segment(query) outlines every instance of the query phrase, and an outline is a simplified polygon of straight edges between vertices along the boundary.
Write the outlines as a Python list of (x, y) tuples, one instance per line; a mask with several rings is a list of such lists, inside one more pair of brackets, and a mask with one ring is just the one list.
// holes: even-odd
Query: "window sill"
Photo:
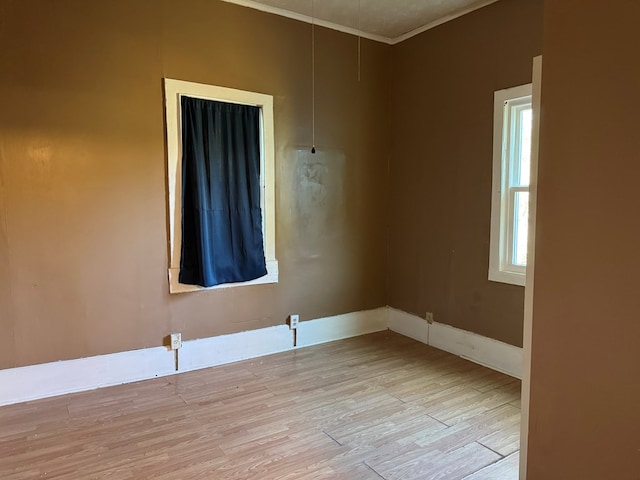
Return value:
[(489, 270), (488, 280), (492, 281), (520, 286), (525, 286), (526, 274), (496, 270)]
[(279, 269), (277, 260), (271, 260), (266, 262), (267, 271), (267, 275), (247, 282), (231, 283), (223, 284), (210, 287), (204, 287), (193, 285), (182, 284), (178, 282), (180, 268), (172, 268), (168, 269), (170, 292), (172, 294), (228, 288), (242, 287), (246, 286), (278, 283), (279, 277)]

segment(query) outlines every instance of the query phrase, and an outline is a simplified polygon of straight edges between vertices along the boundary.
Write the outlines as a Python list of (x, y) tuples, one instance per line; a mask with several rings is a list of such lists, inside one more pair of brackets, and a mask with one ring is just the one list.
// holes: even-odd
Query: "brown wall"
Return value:
[(493, 91), (531, 82), (533, 57), (542, 52), (542, 0), (502, 0), (401, 43), (393, 51), (392, 103), (393, 113), (390, 194), (390, 250), (389, 305), (423, 316), (428, 311), (434, 312), (435, 320), (516, 345), (522, 345), (524, 288), (488, 281), (492, 165)]
[(638, 278), (640, 235), (638, 181), (640, 177), (640, 142), (638, 110), (640, 103), (640, 64), (638, 60), (640, 3), (631, 1), (610, 3), (589, 1), (545, 1), (543, 76), (536, 251), (528, 476), (529, 480), (603, 479), (638, 480), (640, 476), (640, 282)]
[[(317, 27), (317, 157), (296, 153), (309, 148), (311, 136), (310, 25), (213, 0), (1, 1), (0, 6), (0, 301), (0, 368), (12, 367), (160, 345), (165, 334), (179, 330), (187, 340), (282, 324), (289, 313), (296, 312), (306, 319), (378, 307), (386, 305), (386, 187), (388, 155), (388, 79), (390, 47), (365, 40), (362, 46), (362, 82), (357, 82), (357, 43), (354, 37)], [(169, 77), (272, 94), (275, 98), (277, 194), (277, 256), (280, 262), (280, 284), (177, 295), (167, 294), (167, 222), (162, 77)]]

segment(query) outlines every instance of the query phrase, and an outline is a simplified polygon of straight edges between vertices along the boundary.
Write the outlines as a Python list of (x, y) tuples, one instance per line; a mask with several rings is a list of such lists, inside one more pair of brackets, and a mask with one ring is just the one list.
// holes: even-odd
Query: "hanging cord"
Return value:
[(358, 82), (360, 82), (361, 78), (361, 0), (358, 0)]
[(311, 28), (311, 49), (312, 63), (311, 67), (312, 85), (312, 146), (311, 153), (314, 154), (316, 153), (315, 142), (315, 27), (314, 4), (314, 0), (311, 0), (312, 17)]

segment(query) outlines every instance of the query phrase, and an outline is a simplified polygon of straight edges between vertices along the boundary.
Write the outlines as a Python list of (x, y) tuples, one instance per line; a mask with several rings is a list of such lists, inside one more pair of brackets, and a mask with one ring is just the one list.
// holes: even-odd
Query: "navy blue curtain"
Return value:
[(243, 105), (186, 97), (182, 97), (182, 189), (183, 193), (182, 212), (182, 246), (179, 282), (207, 287), (224, 283), (242, 282), (258, 278), (266, 274), (262, 229), (262, 215), (260, 204), (260, 107)]

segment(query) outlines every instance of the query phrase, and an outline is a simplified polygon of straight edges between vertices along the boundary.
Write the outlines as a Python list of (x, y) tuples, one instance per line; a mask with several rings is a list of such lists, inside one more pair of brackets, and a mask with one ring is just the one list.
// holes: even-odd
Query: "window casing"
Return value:
[[(164, 82), (165, 92), (165, 110), (167, 145), (167, 166), (169, 225), (169, 267), (168, 272), (170, 293), (175, 293), (278, 282), (278, 264), (275, 254), (275, 164), (274, 141), (273, 97), (269, 95), (165, 78)], [(180, 103), (182, 95), (216, 101), (258, 106), (261, 110), (261, 206), (263, 214), (263, 230), (265, 259), (268, 274), (263, 277), (247, 282), (223, 284), (207, 288), (179, 283), (180, 260), (182, 244), (182, 179), (181, 110)]]
[(531, 167), (532, 93), (531, 84), (494, 92), (494, 136), (492, 212), (489, 272), (489, 280), (524, 286), (527, 260), (529, 189)]

